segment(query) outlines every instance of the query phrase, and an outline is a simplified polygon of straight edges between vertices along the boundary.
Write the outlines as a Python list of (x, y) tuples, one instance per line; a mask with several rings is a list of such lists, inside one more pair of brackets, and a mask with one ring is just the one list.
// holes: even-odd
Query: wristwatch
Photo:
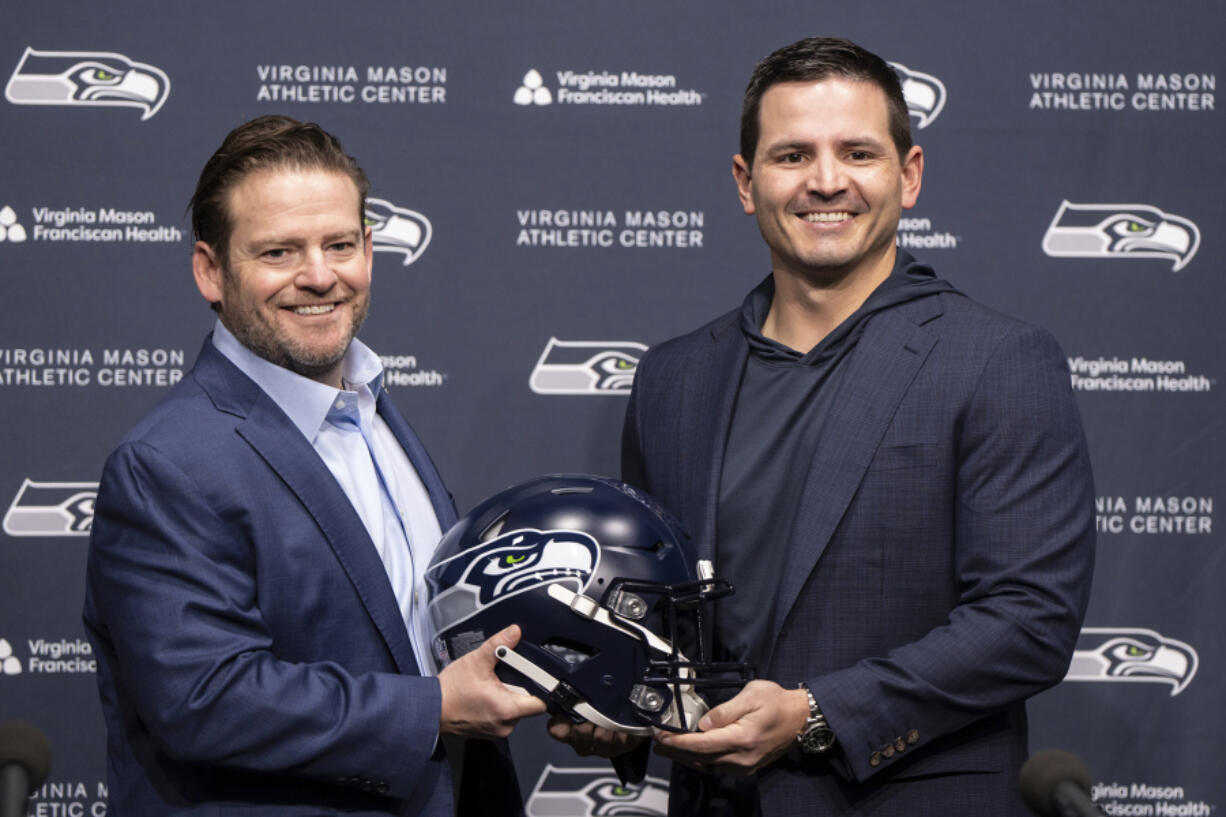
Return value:
[(809, 705), (809, 715), (804, 728), (797, 738), (801, 751), (806, 754), (823, 754), (832, 748), (836, 741), (835, 735), (807, 685), (802, 682), (797, 686), (807, 693)]

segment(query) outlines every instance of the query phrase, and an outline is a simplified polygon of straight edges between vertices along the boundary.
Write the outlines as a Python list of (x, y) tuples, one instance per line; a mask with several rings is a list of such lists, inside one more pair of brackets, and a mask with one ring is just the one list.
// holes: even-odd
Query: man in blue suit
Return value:
[[(1027, 751), (1025, 699), (1063, 678), (1086, 609), (1094, 552), (1093, 489), (1085, 442), (1062, 353), (1050, 334), (976, 304), (895, 245), (901, 210), (917, 203), (925, 156), (911, 141), (907, 109), (896, 74), (883, 60), (844, 40), (815, 37), (781, 49), (758, 64), (745, 95), (740, 152), (732, 161), (739, 197), (770, 249), (772, 272), (737, 309), (690, 334), (651, 348), (639, 364), (624, 431), (624, 474), (677, 513), (737, 592), (717, 613), (716, 635), (730, 658), (754, 661), (761, 678), (705, 715), (696, 734), (658, 736), (658, 752), (675, 759), (670, 812), (679, 815), (1025, 815), (1014, 783)], [(597, 730), (554, 723), (550, 731), (586, 751), (612, 753), (625, 747)]]
[(104, 467), (91, 537), (84, 621), (99, 659), (99, 684), (107, 726), (110, 809), (114, 815), (445, 815), (454, 813), (453, 768), (482, 776), (458, 790), (461, 813), (514, 814), (522, 810), (512, 771), (501, 744), (456, 738), (504, 738), (519, 718), (544, 711), (539, 700), (507, 692), (493, 673), (495, 647), (519, 639), (512, 626), (433, 677), (420, 581), (440, 535), (456, 518), (453, 502), (419, 440), (383, 391), (380, 360), (354, 336), (367, 312), (372, 264), (371, 230), (363, 221), (367, 176), (329, 133), (286, 117), (266, 116), (234, 129), (203, 169), (192, 203), (195, 283), (219, 317), (191, 372), (123, 441)]

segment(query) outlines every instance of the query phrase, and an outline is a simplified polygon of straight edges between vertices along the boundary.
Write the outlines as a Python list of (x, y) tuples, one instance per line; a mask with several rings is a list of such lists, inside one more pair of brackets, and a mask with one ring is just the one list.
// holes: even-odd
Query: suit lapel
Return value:
[(457, 514), (454, 502), (424, 446), (411, 427), (399, 412), (385, 391), (381, 389), (377, 403), (377, 410), (401, 445), (428, 491), (429, 496), (441, 529), (444, 534), (457, 521)]
[(196, 364), (196, 376), (218, 409), (244, 418), (236, 427), (237, 431), (277, 474), (312, 516), (383, 638), (399, 670), (407, 674), (418, 674), (417, 665), (400, 611), (385, 568), (363, 523), (342, 489), (309, 442), (267, 395), (214, 348), (209, 338)]
[(902, 398), (936, 342), (936, 335), (921, 324), (940, 315), (939, 298), (928, 298), (872, 316), (848, 361), (839, 389), (817, 443), (815, 459), (809, 471), (791, 533), (774, 616), (773, 632), (778, 632), (852, 500)]
[[(699, 361), (688, 369), (679, 413), (678, 449), (681, 459), (679, 473), (685, 475), (684, 500), (688, 508), (704, 509), (695, 534), (699, 558), (715, 561), (716, 524), (723, 459), (735, 401), (748, 353), (748, 346), (737, 322), (725, 322), (711, 332), (713, 344), (707, 351), (710, 361)], [(685, 462), (691, 456), (694, 462)]]

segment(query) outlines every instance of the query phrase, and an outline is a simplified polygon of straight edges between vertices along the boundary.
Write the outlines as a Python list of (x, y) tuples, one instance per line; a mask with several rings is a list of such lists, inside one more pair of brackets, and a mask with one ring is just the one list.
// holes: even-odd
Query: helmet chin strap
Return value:
[[(497, 658), (544, 690), (554, 700), (567, 710), (600, 727), (629, 734), (645, 736), (652, 734), (652, 727), (635, 724), (624, 724), (609, 718), (598, 711), (569, 684), (556, 677), (508, 647), (500, 646), (495, 652)], [(641, 625), (611, 613), (592, 598), (574, 592), (555, 582), (546, 588), (549, 596), (585, 618), (619, 631), (623, 635), (644, 641), (652, 650), (671, 655), (672, 649), (669, 643)], [(695, 729), (698, 721), (708, 710), (707, 704), (696, 692), (692, 684), (684, 684), (674, 688), (679, 690), (661, 723), (664, 727)], [(694, 670), (686, 668), (681, 673), (692, 675)]]

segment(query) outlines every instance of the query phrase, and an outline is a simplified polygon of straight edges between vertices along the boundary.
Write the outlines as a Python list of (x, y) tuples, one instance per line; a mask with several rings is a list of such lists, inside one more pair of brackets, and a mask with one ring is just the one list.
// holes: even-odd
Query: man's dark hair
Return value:
[(779, 49), (757, 63), (745, 92), (741, 117), (740, 154), (748, 166), (752, 165), (760, 134), (760, 109), (762, 96), (772, 85), (788, 82), (813, 82), (835, 77), (870, 83), (880, 88), (886, 95), (890, 134), (901, 160), (912, 146), (909, 114), (897, 74), (884, 60), (846, 39), (830, 37), (810, 37)]
[(224, 269), (228, 267), (228, 245), (234, 226), (228, 207), (228, 197), (232, 189), (253, 172), (281, 169), (302, 169), (332, 171), (347, 175), (354, 182), (359, 194), (359, 220), (364, 218), (365, 204), (370, 188), (369, 180), (355, 159), (345, 153), (339, 141), (315, 123), (303, 123), (284, 115), (265, 115), (247, 122), (231, 131), (203, 168), (190, 204), (193, 237), (210, 245)]

